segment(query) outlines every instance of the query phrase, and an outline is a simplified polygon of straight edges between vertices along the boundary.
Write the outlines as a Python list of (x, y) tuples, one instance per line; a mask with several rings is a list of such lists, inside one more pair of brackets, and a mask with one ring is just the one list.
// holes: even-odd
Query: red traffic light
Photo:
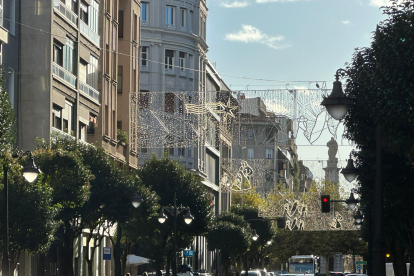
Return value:
[(321, 212), (325, 213), (330, 212), (330, 195), (321, 195)]

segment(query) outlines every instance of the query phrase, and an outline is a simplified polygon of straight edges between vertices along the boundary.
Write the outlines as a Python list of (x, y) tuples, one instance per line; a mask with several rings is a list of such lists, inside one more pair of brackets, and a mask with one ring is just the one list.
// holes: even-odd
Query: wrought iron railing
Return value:
[(53, 63), (53, 74), (70, 84), (71, 86), (76, 87), (76, 76), (75, 76), (57, 64), (55, 63)]
[(81, 20), (80, 23), (80, 31), (84, 34), (89, 38), (98, 46), (100, 45), (100, 36), (97, 34), (91, 29), (89, 27), (86, 23)]
[(60, 13), (72, 23), (76, 25), (77, 27), (77, 24), (78, 16), (72, 11), (63, 3), (59, 0), (54, 0), (54, 9), (58, 11)]
[(88, 96), (99, 102), (99, 91), (98, 91), (89, 85), (81, 81), (79, 81), (79, 90)]

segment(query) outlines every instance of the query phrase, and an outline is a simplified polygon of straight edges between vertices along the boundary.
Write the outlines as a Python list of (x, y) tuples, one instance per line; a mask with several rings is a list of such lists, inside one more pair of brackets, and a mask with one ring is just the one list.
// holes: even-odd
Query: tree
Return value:
[(221, 220), (218, 218), (215, 224), (213, 224), (206, 235), (207, 242), (209, 250), (213, 250), (218, 249), (221, 253), (221, 258), (223, 262), (224, 271), (227, 275), (228, 268), (231, 261), (243, 254), (247, 251), (250, 246), (251, 242), (251, 233), (245, 228), (240, 225), (235, 224), (230, 222)]
[(3, 67), (4, 66), (0, 65), (0, 159), (5, 158), (7, 151), (11, 149), (15, 145), (16, 135), (15, 120), (14, 111), (5, 88), (5, 81), (3, 75)]
[[(56, 225), (53, 220), (55, 210), (51, 203), (51, 196), (52, 190), (50, 186), (42, 182), (43, 175), (40, 175), (37, 182), (31, 183), (27, 182), (23, 177), (21, 173), (21, 167), (17, 159), (8, 156), (8, 165), (9, 219), (10, 246), (9, 248), (11, 259), (11, 269), (15, 266), (19, 256), (22, 252), (26, 251), (33, 254), (38, 253), (45, 253), (53, 240), (53, 235), (56, 229)], [(1, 212), (0, 229), (4, 233), (5, 221), (4, 212)], [(0, 204), (3, 206), (4, 199), (2, 191), (0, 194)], [(1, 171), (1, 184), (4, 176)], [(3, 236), (0, 237), (3, 246)]]
[[(372, 214), (376, 153), (376, 130), (380, 129), (383, 156), (381, 169), (383, 173), (384, 199), (384, 222), (386, 239), (389, 246), (400, 251), (394, 257), (394, 270), (397, 275), (405, 275), (405, 266), (404, 253), (405, 249), (414, 268), (414, 216), (410, 210), (414, 207), (412, 196), (414, 188), (410, 181), (414, 176), (414, 126), (413, 122), (414, 112), (412, 108), (414, 103), (413, 89), (414, 85), (414, 3), (411, 1), (395, 2), (390, 6), (383, 8), (383, 13), (389, 17), (378, 24), (372, 40), (371, 47), (356, 49), (351, 62), (345, 66), (350, 78), (346, 80), (346, 94), (355, 100), (344, 119), (347, 130), (345, 137), (353, 141), (358, 147), (358, 151), (353, 153), (360, 172), (359, 176), (361, 201), (367, 212)], [(410, 269), (410, 275), (414, 276), (414, 270)], [(368, 229), (363, 229), (367, 238)], [(366, 223), (363, 228), (369, 228)]]
[[(165, 157), (157, 160), (156, 156), (152, 156), (138, 171), (138, 175), (145, 186), (150, 187), (157, 193), (160, 198), (159, 203), (162, 206), (172, 205), (174, 194), (176, 194), (177, 205), (181, 205), (189, 207), (194, 218), (190, 225), (185, 225), (183, 217), (186, 213), (181, 213), (177, 219), (177, 248), (184, 248), (190, 244), (194, 236), (198, 235), (202, 235), (206, 233), (211, 220), (211, 207), (210, 203), (211, 197), (205, 186), (201, 182), (201, 180), (190, 172), (186, 172), (184, 167), (177, 162)], [(156, 226), (158, 231), (153, 231), (153, 237), (149, 241), (159, 237), (160, 242), (155, 245), (161, 246), (153, 252), (162, 252), (162, 255), (168, 259), (174, 255), (172, 243), (173, 238), (171, 234), (173, 230), (173, 219), (171, 214), (165, 213), (169, 217), (164, 224)], [(150, 258), (156, 262), (155, 266), (160, 267), (164, 263), (158, 263), (159, 257), (152, 255)]]
[(57, 233), (62, 236), (64, 245), (59, 256), (62, 266), (62, 270), (67, 272), (69, 276), (73, 275), (73, 244), (75, 239), (81, 232), (83, 228), (81, 217), (81, 211), (83, 206), (89, 197), (89, 183), (93, 176), (87, 166), (85, 165), (81, 154), (77, 147), (76, 141), (70, 138), (53, 137), (50, 144), (40, 140), (38, 149), (34, 153), (34, 158), (44, 174), (42, 181), (44, 185), (49, 185), (52, 189), (52, 197), (51, 204), (57, 207), (57, 211), (54, 217), (55, 223), (59, 223), (60, 227)]

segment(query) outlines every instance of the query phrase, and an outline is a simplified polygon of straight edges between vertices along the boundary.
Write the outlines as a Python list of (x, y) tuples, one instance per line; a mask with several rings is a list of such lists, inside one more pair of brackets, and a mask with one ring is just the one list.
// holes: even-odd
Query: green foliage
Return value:
[(206, 236), (209, 251), (212, 250), (219, 249), (224, 259), (229, 258), (234, 258), (243, 254), (247, 251), (250, 246), (251, 242), (251, 236), (242, 226), (233, 224), (233, 223), (225, 221), (217, 221), (209, 230)]
[[(411, 182), (414, 176), (414, 66), (414, 1), (405, 1), (401, 3), (393, 2), (391, 6), (383, 9), (384, 13), (388, 18), (378, 24), (372, 40), (371, 47), (356, 49), (353, 58), (346, 68), (350, 74), (350, 78), (346, 82), (346, 92), (348, 96), (354, 98), (354, 104), (350, 109), (344, 120), (347, 130), (345, 137), (353, 141), (358, 147), (359, 151), (354, 152), (359, 172), (361, 205), (366, 207), (367, 214), (372, 210), (374, 197), (373, 193), (375, 180), (376, 142), (376, 129), (380, 129), (382, 138), (381, 143), (384, 149), (381, 168), (383, 176), (385, 230), (387, 241), (390, 245), (397, 240), (401, 241), (411, 254), (414, 254), (414, 246), (412, 242), (414, 238), (414, 216), (411, 211), (414, 207), (412, 196), (414, 192), (414, 187)], [(367, 237), (366, 223), (364, 231)]]
[(129, 134), (121, 129), (117, 129), (117, 137), (118, 143), (124, 144), (128, 144), (129, 142), (128, 135)]
[(3, 68), (0, 64), (0, 159), (5, 157), (7, 151), (11, 149), (14, 145), (16, 137), (15, 117), (13, 108), (9, 100), (9, 97), (6, 91), (5, 86), (5, 81), (3, 75)]
[[(206, 233), (210, 224), (212, 216), (210, 202), (211, 198), (210, 194), (199, 178), (186, 171), (182, 165), (168, 158), (157, 159), (154, 155), (140, 168), (137, 174), (144, 186), (150, 188), (156, 192), (159, 197), (159, 206), (166, 206), (173, 205), (174, 194), (176, 194), (177, 206), (183, 205), (189, 207), (194, 218), (190, 225), (185, 224), (183, 217), (186, 212), (182, 212), (177, 218), (177, 245), (179, 249), (188, 246), (195, 235), (202, 235)], [(146, 231), (147, 236), (145, 240), (141, 240), (140, 244), (150, 250), (146, 251), (151, 254), (149, 258), (155, 260), (155, 266), (161, 266), (165, 260), (172, 252), (172, 238), (173, 220), (172, 215), (166, 212), (168, 218), (162, 225), (158, 223), (155, 217), (146, 223), (151, 231)]]
[[(21, 173), (21, 168), (17, 160), (10, 157), (8, 167), (9, 212), (10, 251), (13, 260), (17, 258), (20, 253), (26, 250), (29, 253), (45, 253), (53, 239), (53, 235), (56, 229), (56, 223), (52, 220), (56, 212), (51, 203), (52, 188), (42, 181), (44, 176), (40, 175), (37, 182), (32, 183), (26, 182)], [(4, 212), (1, 212), (0, 227), (1, 231), (4, 231), (5, 221)], [(2, 207), (4, 202), (3, 191), (0, 192), (0, 202)], [(1, 184), (4, 180), (3, 170), (1, 172)]]

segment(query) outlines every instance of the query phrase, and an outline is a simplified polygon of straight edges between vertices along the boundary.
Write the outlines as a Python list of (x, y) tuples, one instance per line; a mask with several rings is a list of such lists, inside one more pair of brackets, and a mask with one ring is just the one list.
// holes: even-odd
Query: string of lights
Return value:
[[(322, 83), (326, 83), (326, 81), (320, 80), (284, 80), (270, 79), (249, 77), (224, 74), (216, 73), (212, 73), (220, 77), (225, 76), (225, 77), (251, 80), (271, 82), (290, 83), (316, 83), (314, 84)], [(148, 62), (165, 66), (166, 64), (170, 67), (186, 70), (192, 71), (198, 73), (204, 73), (207, 71), (203, 70), (195, 69), (186, 67), (182, 67), (178, 65), (171, 65), (166, 63), (148, 59), (144, 59), (138, 56), (135, 56), (117, 51), (101, 48), (100, 51), (106, 51), (120, 55), (132, 58), (139, 60), (144, 60)], [(47, 34), (54, 37), (66, 38), (66, 36), (60, 36), (39, 28), (34, 27), (29, 25), (18, 22), (5, 17), (0, 16), (0, 18), (19, 25)], [(72, 41), (89, 47), (97, 47), (92, 44), (85, 43), (79, 40)], [(18, 71), (14, 73), (19, 73)]]

